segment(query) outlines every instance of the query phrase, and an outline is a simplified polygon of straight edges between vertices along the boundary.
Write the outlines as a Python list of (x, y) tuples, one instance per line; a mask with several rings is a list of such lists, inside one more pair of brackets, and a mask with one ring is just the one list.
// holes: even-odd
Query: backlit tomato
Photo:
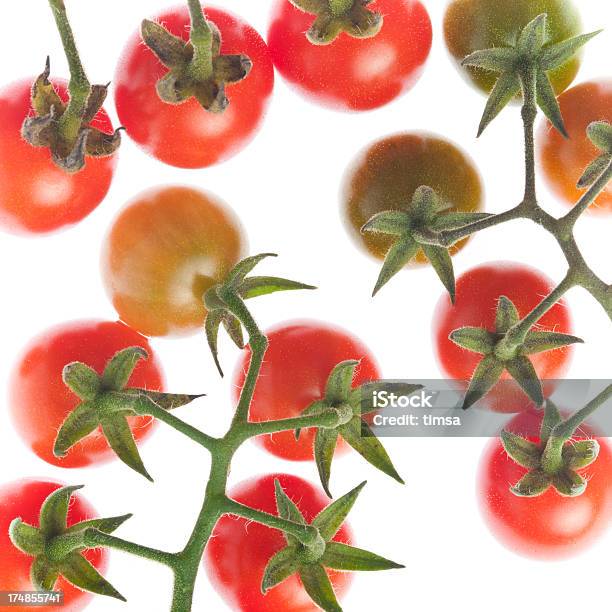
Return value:
[[(159, 97), (156, 88), (157, 81), (169, 71), (142, 41), (140, 33), (134, 33), (123, 53), (115, 77), (117, 111), (121, 122), (127, 129), (127, 134), (148, 153), (167, 164), (187, 168), (200, 168), (223, 161), (240, 151), (254, 136), (262, 120), (274, 84), (274, 71), (266, 44), (254, 29), (237, 17), (219, 9), (206, 7), (205, 12), (208, 19), (217, 26), (221, 34), (223, 54), (245, 54), (251, 59), (253, 66), (248, 76), (238, 83), (228, 85), (226, 92), (230, 104), (221, 114), (207, 111), (193, 98), (179, 105), (165, 103)], [(157, 15), (155, 19), (173, 34), (188, 40), (190, 21), (188, 9), (185, 5)]]
[[(479, 89), (489, 92), (499, 75), (492, 72), (470, 67), (461, 67), (460, 63), (466, 56), (475, 51), (514, 44), (521, 30), (532, 20), (540, 14), (548, 14), (548, 40), (553, 44), (582, 33), (582, 24), (578, 10), (573, 0), (514, 0), (510, 2), (497, 0), (453, 0), (446, 10), (444, 21), (444, 31), (447, 48), (455, 60), (462, 73), (467, 75)], [(576, 56), (549, 73), (555, 91), (559, 93), (566, 89), (574, 79), (579, 69), (580, 61)]]
[[(17, 549), (9, 539), (9, 526), (14, 519), (19, 518), (36, 528), (39, 524), (39, 513), (43, 503), (49, 495), (64, 486), (55, 482), (28, 479), (0, 485), (0, 591), (33, 591), (30, 579), (30, 569), (34, 558)], [(64, 605), (47, 605), (43, 608), (51, 612), (77, 612), (86, 608), (94, 595), (78, 589), (60, 576), (54, 590), (64, 592)], [(96, 513), (89, 503), (77, 493), (73, 495), (68, 512), (67, 526), (95, 517)], [(108, 559), (108, 551), (97, 548), (88, 550), (82, 554), (101, 572), (105, 571)], [(11, 606), (0, 606), (0, 610), (10, 612), (19, 612), (35, 609), (31, 606), (13, 605)]]
[[(482, 327), (490, 331), (495, 331), (495, 313), (500, 296), (505, 296), (513, 302), (522, 318), (526, 315), (554, 288), (553, 283), (540, 272), (522, 264), (507, 262), (495, 262), (478, 266), (467, 271), (457, 279), (455, 305), (451, 304), (447, 296), (443, 296), (438, 303), (433, 318), (433, 333), (437, 358), (444, 375), (463, 382), (470, 379), (482, 355), (459, 347), (449, 339), (449, 334), (456, 329), (467, 326)], [(502, 412), (518, 412), (529, 408), (529, 400), (518, 387), (508, 381), (509, 375), (505, 370), (502, 379), (487, 398), (491, 409)], [(540, 380), (552, 380), (562, 377), (566, 370), (571, 356), (571, 348), (565, 347), (560, 349), (529, 355)], [(537, 329), (571, 334), (571, 321), (569, 312), (564, 301), (559, 301), (538, 321)]]
[[(380, 379), (380, 373), (374, 357), (363, 343), (348, 332), (328, 324), (315, 321), (297, 321), (282, 324), (266, 332), (269, 341), (269, 345), (256, 387), (250, 410), (250, 421), (261, 421), (297, 417), (313, 402), (323, 398), (328, 377), (335, 366), (342, 361), (353, 359), (360, 360), (353, 383), (354, 388), (368, 381)], [(313, 443), (316, 429), (304, 429), (297, 441), (293, 431), (281, 432), (255, 438), (256, 442), (273, 454), (284, 459), (303, 461), (313, 459)], [(238, 399), (250, 361), (250, 352), (247, 348), (236, 369), (234, 399)], [(335, 452), (342, 451), (347, 446), (340, 438)]]
[[(553, 191), (566, 203), (575, 204), (584, 192), (575, 186), (586, 168), (601, 152), (587, 137), (586, 130), (591, 122), (602, 120), (612, 122), (612, 81), (601, 80), (583, 83), (569, 89), (559, 97), (559, 103), (569, 138), (565, 138), (546, 122), (542, 122), (539, 132), (539, 158), (544, 175)], [(612, 182), (607, 187), (589, 208), (590, 211), (608, 213), (612, 212)]]
[(142, 193), (122, 211), (115, 221), (106, 240), (102, 256), (103, 274), (107, 291), (121, 319), (135, 329), (149, 336), (177, 335), (195, 332), (203, 327), (206, 312), (203, 302), (203, 296), (207, 289), (222, 279), (241, 258), (245, 251), (243, 234), (238, 221), (227, 207), (212, 195), (185, 187), (164, 187)]
[(420, 74), (431, 49), (432, 31), (429, 15), (421, 2), (414, 0), (373, 0), (367, 8), (384, 16), (382, 29), (372, 38), (355, 38), (343, 33), (328, 45), (313, 45), (305, 35), (315, 19), (314, 15), (301, 11), (286, 0), (276, 0), (268, 36), (268, 43), (274, 64), (284, 78), (299, 90), (323, 105), (338, 109), (360, 111), (372, 109), (385, 105), (413, 86)]
[[(424, 185), (433, 188), (441, 198), (453, 206), (449, 210), (456, 211), (473, 212), (481, 210), (483, 205), (483, 189), (480, 177), (471, 159), (454, 144), (440, 137), (423, 133), (399, 133), (374, 142), (361, 152), (347, 173), (342, 199), (342, 214), (348, 231), (357, 244), (378, 259), (384, 259), (395, 238), (383, 234), (359, 232), (363, 225), (377, 213), (390, 210), (407, 210), (416, 189)], [(420, 250), (415, 260), (419, 263), (426, 263), (425, 255)], [(453, 254), (465, 245), (465, 239), (451, 249)]]
[[(528, 557), (543, 559), (557, 559), (572, 556), (592, 544), (609, 525), (612, 506), (612, 488), (610, 482), (610, 474), (612, 470), (612, 451), (606, 440), (599, 438), (600, 450), (598, 458), (580, 473), (589, 481), (584, 493), (576, 497), (563, 497), (553, 487), (538, 497), (517, 497), (509, 489), (528, 471), (509, 458), (500, 441), (497, 437), (489, 442), (481, 461), (477, 484), (477, 493), (482, 513), (489, 528), (497, 539), (512, 551)], [(531, 411), (513, 417), (506, 429), (538, 443), (542, 412)], [(584, 425), (575, 440), (590, 437)]]
[[(55, 165), (48, 148), (31, 146), (21, 137), (21, 128), (24, 121), (33, 112), (30, 95), (33, 79), (17, 82), (0, 90), (0, 228), (15, 233), (26, 233), (37, 234), (50, 232), (70, 226), (82, 220), (100, 204), (108, 192), (114, 172), (116, 156), (98, 158), (88, 157), (84, 169), (74, 174), (69, 174)], [(111, 122), (104, 110), (100, 110), (91, 125), (110, 134), (114, 133)], [(66, 82), (55, 79), (54, 84), (63, 101), (67, 99)]]
[[(62, 381), (62, 370), (67, 364), (77, 361), (87, 364), (101, 374), (107, 362), (120, 350), (133, 346), (140, 346), (148, 352), (149, 358), (138, 363), (129, 381), (129, 386), (162, 391), (163, 379), (159, 364), (146, 338), (119, 322), (93, 321), (76, 321), (53, 327), (31, 341), (13, 372), (10, 383), (10, 412), (17, 431), (22, 438), (40, 458), (52, 464), (63, 467), (80, 467), (109, 460), (115, 456), (99, 428), (69, 450), (65, 458), (54, 457), (53, 448), (56, 435), (65, 418), (81, 401)], [(153, 421), (148, 417), (128, 417), (134, 437), (140, 441), (153, 430)]]
[[(271, 557), (287, 544), (281, 531), (231, 516), (223, 516), (217, 524), (205, 552), (205, 563), (208, 574), (213, 585), (233, 609), (245, 612), (315, 612), (319, 609), (312, 601), (304, 589), (298, 576), (292, 576), (263, 595), (261, 591), (261, 586), (264, 570)], [(273, 514), (277, 514), (274, 486), (276, 478), (290, 499), (297, 504), (308, 523), (330, 502), (323, 493), (308, 482), (296, 476), (285, 474), (273, 474), (252, 479), (238, 485), (229, 492), (229, 497), (243, 504)], [(327, 570), (336, 594), (341, 597), (348, 588), (351, 578), (350, 573)], [(345, 523), (333, 539), (347, 544), (351, 544), (351, 533)]]

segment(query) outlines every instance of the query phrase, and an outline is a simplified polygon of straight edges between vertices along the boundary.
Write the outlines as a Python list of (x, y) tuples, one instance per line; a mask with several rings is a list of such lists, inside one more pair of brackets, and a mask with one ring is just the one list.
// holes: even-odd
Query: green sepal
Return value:
[(126, 600), (84, 557), (75, 552), (71, 554), (58, 565), (58, 569), (62, 576), (72, 584), (83, 590), (94, 593), (111, 597), (125, 602)]
[(546, 41), (547, 14), (543, 13), (534, 18), (524, 27), (519, 35), (516, 46), (517, 50), (524, 56), (532, 56), (543, 46)]
[(33, 84), (31, 91), (31, 104), (37, 116), (42, 117), (49, 116), (54, 108), (58, 117), (61, 116), (65, 109), (65, 105), (52, 84), (49, 79), (50, 73), (50, 57), (47, 56), (43, 72), (38, 76)]
[(565, 138), (569, 138), (564, 122), (559, 104), (553, 87), (549, 77), (544, 71), (538, 70), (536, 74), (536, 96), (537, 104), (551, 123)]
[(467, 350), (485, 355), (491, 354), (495, 346), (495, 335), (483, 328), (475, 327), (463, 327), (450, 332), (449, 339), (458, 346)]
[(151, 20), (145, 19), (141, 25), (141, 36), (146, 46), (150, 48), (164, 66), (170, 69), (180, 68), (185, 62), (190, 60), (193, 56), (193, 47), (181, 38), (172, 34), (161, 25)]
[(552, 484), (559, 494), (565, 497), (576, 497), (581, 495), (586, 489), (588, 484), (586, 479), (572, 469), (567, 468), (558, 472), (552, 476)]
[(128, 382), (136, 366), (141, 359), (148, 360), (148, 354), (146, 350), (139, 346), (133, 346), (122, 350), (116, 353), (114, 357), (109, 361), (104, 370), (102, 377), (102, 387), (106, 390), (120, 391), (124, 389)]
[(603, 121), (594, 121), (587, 128), (587, 136), (592, 143), (599, 149), (609, 154), (612, 154), (612, 126), (609, 122)]
[(326, 612), (342, 612), (342, 608), (338, 602), (328, 575), (324, 568), (318, 563), (311, 564), (302, 566), (298, 572), (305, 590), (316, 605)]
[[(280, 517), (291, 521), (295, 523), (306, 524), (306, 522), (301, 512), (297, 506), (287, 495), (282, 488), (279, 481), (275, 478), (275, 495), (277, 510)], [(297, 546), (299, 542), (295, 536), (284, 532), (285, 539), (289, 545)]]
[(513, 72), (505, 72), (500, 77), (495, 84), (489, 96), (478, 128), (477, 137), (480, 137), (484, 131), (488, 126), (501, 112), (521, 91), (521, 86), (518, 76)]
[(512, 376), (527, 395), (537, 406), (541, 406), (544, 402), (544, 398), (542, 384), (530, 360), (524, 356), (518, 356), (504, 364), (508, 372)]
[(264, 594), (294, 574), (299, 570), (301, 564), (301, 560), (297, 553), (297, 549), (292, 546), (287, 546), (279, 551), (270, 559), (265, 568), (260, 591)]
[(381, 442), (371, 431), (367, 423), (359, 417), (354, 417), (351, 421), (339, 428), (339, 432), (343, 439), (368, 462), (373, 466), (385, 474), (389, 476), (401, 484), (405, 484), (403, 480), (396, 470), (386, 450)]
[(364, 481), (352, 490), (326, 507), (316, 516), (312, 522), (312, 526), (318, 528), (321, 536), (326, 542), (332, 539), (336, 534), (344, 522), (366, 482)]
[(62, 378), (65, 385), (82, 400), (93, 400), (97, 395), (100, 390), (101, 385), (101, 381), (100, 377), (96, 371), (90, 367), (80, 362), (74, 362), (65, 366), (62, 371)]
[(42, 504), (39, 517), (39, 528), (42, 535), (47, 540), (62, 534), (66, 530), (67, 522), (67, 515), (71, 497), (77, 491), (83, 488), (83, 485), (70, 486), (63, 487), (50, 494)]
[(148, 398), (164, 410), (169, 411), (185, 406), (202, 397), (206, 397), (206, 394), (178, 394), (154, 391), (136, 388), (129, 389), (129, 393), (147, 397)]
[(111, 417), (104, 417), (101, 421), (102, 430), (110, 446), (121, 461), (151, 482), (154, 481), (147, 471), (143, 463), (129, 425), (125, 416), (120, 413)]
[(531, 331), (523, 344), (521, 351), (523, 355), (527, 355), (554, 350), (578, 343), (584, 343), (582, 339), (572, 335), (562, 333), (546, 331)]
[(339, 542), (331, 541), (327, 543), (325, 552), (320, 560), (320, 564), (326, 568), (342, 571), (377, 571), (404, 568), (404, 566), (384, 558), (374, 553)]
[(585, 189), (591, 186), (603, 173), (612, 162), (612, 154), (604, 153), (593, 160), (586, 168), (577, 183), (577, 189)]
[(352, 381), (355, 375), (355, 371), (359, 364), (358, 360), (346, 360), (339, 363), (334, 367), (327, 380), (324, 399), (330, 406), (336, 406), (348, 402), (349, 396), (352, 389)]
[(328, 429), (320, 427), (316, 432), (313, 449), (316, 466), (318, 471), (322, 486), (326, 494), (331, 498), (332, 495), (329, 489), (329, 482), (333, 457), (337, 443), (339, 432), (335, 429)]
[(500, 378), (504, 369), (504, 364), (497, 359), (494, 355), (486, 355), (477, 366), (470, 381), (466, 394), (463, 401), (462, 408), (466, 410), (486, 395)]
[(317, 288), (314, 286), (282, 278), (267, 276), (245, 278), (238, 291), (239, 295), (245, 300), (281, 291), (302, 290), (313, 290)]
[(245, 347), (244, 334), (243, 336), (242, 325), (238, 319), (235, 316), (228, 312), (224, 312), (221, 322), (228, 335), (237, 348), (241, 350)]
[(566, 443), (562, 450), (562, 456), (565, 466), (570, 469), (575, 470), (581, 469), (590, 465), (597, 459), (600, 450), (600, 446), (597, 440), (592, 439), (582, 440)]
[(501, 73), (514, 70), (516, 62), (516, 53), (514, 49), (502, 47), (496, 47), (473, 52), (465, 57), (461, 63), (462, 65), (486, 70)]
[(52, 591), (59, 577), (59, 571), (58, 567), (43, 556), (38, 556), (33, 561), (30, 570), (30, 578), (34, 589), (44, 591)]
[(494, 215), (489, 213), (469, 212), (457, 212), (451, 211), (438, 215), (431, 223), (431, 228), (435, 230), (452, 230), (467, 226), (478, 221), (481, 221)]
[(455, 304), (455, 280), (452, 259), (447, 249), (443, 247), (421, 243), (421, 247), (425, 255), (430, 262), (442, 283), (448, 292), (450, 297), (451, 303)]
[(373, 291), (371, 296), (375, 296), (386, 283), (398, 273), (408, 263), (415, 257), (420, 247), (418, 243), (410, 236), (407, 235), (402, 237), (391, 246), (386, 256)]
[(207, 342), (213, 358), (214, 362), (221, 377), (224, 377), (224, 373), (221, 367), (218, 354), (218, 334), (223, 316), (223, 312), (220, 308), (216, 310), (209, 310), (205, 320), (205, 331)]
[(563, 41), (545, 46), (542, 51), (539, 62), (542, 70), (546, 72), (550, 71), (564, 64), (576, 54), (578, 50), (601, 32), (603, 30), (599, 30), (590, 33), (579, 35)]
[(368, 232), (372, 232), (395, 236), (400, 236), (410, 230), (410, 217), (407, 212), (391, 210), (393, 211), (384, 211), (375, 215), (364, 224), (360, 231), (363, 233)]
[(512, 301), (505, 296), (500, 296), (497, 306), (496, 312), (495, 327), (498, 334), (505, 334), (510, 328), (519, 323), (520, 319), (519, 313)]
[(541, 446), (506, 430), (502, 430), (500, 437), (504, 449), (511, 459), (519, 465), (528, 469), (538, 469), (541, 465), (541, 460), (542, 450)]
[(519, 497), (536, 497), (541, 495), (550, 488), (552, 481), (551, 476), (539, 469), (535, 469), (526, 473), (514, 486), (510, 487), (510, 491), (515, 495)]
[(53, 450), (54, 456), (60, 458), (65, 456), (70, 448), (97, 429), (100, 423), (94, 402), (82, 402), (68, 415), (60, 427), (55, 440)]
[(242, 283), (250, 272), (263, 260), (270, 257), (277, 257), (277, 254), (271, 253), (264, 253), (247, 257), (236, 264), (228, 274), (224, 282), (225, 285), (238, 291)]
[(38, 528), (32, 526), (24, 522), (19, 518), (15, 518), (11, 523), (9, 527), (9, 536), (14, 546), (23, 552), (31, 556), (36, 556), (44, 553), (45, 543), (45, 539)]

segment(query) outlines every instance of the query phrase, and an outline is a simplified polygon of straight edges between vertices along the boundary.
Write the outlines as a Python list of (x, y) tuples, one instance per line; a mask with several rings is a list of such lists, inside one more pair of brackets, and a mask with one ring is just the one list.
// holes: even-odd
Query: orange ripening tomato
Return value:
[[(564, 92), (558, 99), (569, 138), (565, 138), (546, 121), (542, 122), (539, 132), (538, 150), (541, 168), (550, 187), (561, 200), (569, 204), (575, 204), (585, 191), (578, 189), (576, 184), (586, 168), (601, 152), (587, 137), (586, 131), (589, 124), (596, 121), (612, 122), (612, 80), (603, 80), (582, 83)], [(612, 183), (609, 183), (588, 210), (608, 214), (612, 212)]]

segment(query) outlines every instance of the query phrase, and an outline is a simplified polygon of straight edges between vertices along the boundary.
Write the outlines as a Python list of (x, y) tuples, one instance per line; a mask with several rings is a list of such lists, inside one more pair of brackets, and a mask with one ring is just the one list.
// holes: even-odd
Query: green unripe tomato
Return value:
[[(461, 67), (460, 62), (469, 54), (475, 51), (495, 47), (512, 45), (523, 27), (540, 14), (546, 13), (548, 17), (548, 37), (550, 42), (555, 43), (582, 33), (582, 24), (579, 12), (572, 0), (452, 0), (446, 11), (444, 21), (444, 31), (446, 44), (450, 53), (457, 62), (460, 68), (478, 88), (486, 92), (490, 92), (498, 76), (492, 72), (470, 67)], [(579, 58), (575, 56), (564, 64), (549, 73), (553, 86), (557, 94), (563, 92), (573, 81), (581, 64)]]

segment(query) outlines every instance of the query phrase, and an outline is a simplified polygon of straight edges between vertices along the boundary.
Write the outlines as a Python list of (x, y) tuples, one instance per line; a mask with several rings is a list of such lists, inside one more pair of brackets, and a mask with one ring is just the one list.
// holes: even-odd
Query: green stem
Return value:
[(535, 153), (534, 130), (535, 123), (537, 116), (536, 91), (536, 86), (537, 70), (534, 68), (527, 71), (521, 78), (521, 82), (523, 93), (523, 103), (521, 114), (523, 119), (525, 151), (525, 181), (524, 202), (533, 206), (537, 205), (535, 166)]
[(319, 414), (278, 420), (276, 421), (251, 422), (246, 423), (236, 428), (236, 434), (246, 439), (261, 435), (314, 427), (332, 428), (338, 425), (340, 420), (338, 410), (332, 409)]
[(319, 534), (317, 528), (310, 525), (298, 523), (284, 519), (278, 516), (261, 511), (239, 503), (227, 497), (224, 508), (224, 512), (254, 521), (272, 528), (280, 530), (294, 536), (303, 544), (307, 546), (312, 544), (317, 541)]
[(329, 0), (329, 4), (330, 10), (332, 14), (337, 17), (341, 16), (348, 12), (354, 5), (354, 0)]
[(91, 91), (91, 86), (84, 69), (76, 45), (73, 32), (67, 16), (64, 0), (48, 0), (60, 35), (70, 71), (69, 91), (70, 99), (67, 107), (59, 122), (59, 133), (70, 143), (76, 141), (80, 131), (87, 104)]
[(100, 531), (96, 529), (88, 529), (85, 534), (85, 540), (88, 546), (93, 547), (104, 546), (118, 550), (174, 568), (176, 564), (176, 555), (167, 552), (137, 544)]
[(205, 80), (210, 78), (213, 73), (213, 32), (210, 25), (205, 16), (202, 8), (200, 0), (188, 0), (191, 22), (190, 40), (194, 50), (193, 58), (190, 65), (189, 70), (192, 76), (198, 80)]
[(212, 437), (183, 421), (158, 405), (154, 402), (145, 396), (140, 396), (138, 401), (134, 407), (134, 409), (138, 414), (143, 415), (150, 416), (168, 425), (209, 450), (212, 450), (218, 442), (218, 439)]
[(612, 162), (611, 162), (599, 177), (583, 195), (573, 208), (560, 220), (570, 232), (573, 227), (580, 216), (601, 193), (612, 179)]

